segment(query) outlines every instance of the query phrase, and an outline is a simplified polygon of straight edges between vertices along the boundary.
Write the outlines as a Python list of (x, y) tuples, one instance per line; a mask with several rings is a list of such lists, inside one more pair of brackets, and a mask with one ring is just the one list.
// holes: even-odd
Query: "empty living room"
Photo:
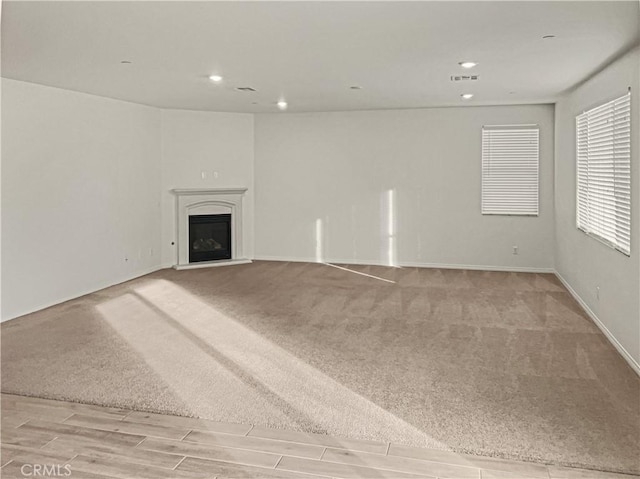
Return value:
[(37, 1), (1, 1), (1, 391), (1, 478), (138, 479), (182, 478), (435, 479), (640, 479), (640, 2), (633, 1)]

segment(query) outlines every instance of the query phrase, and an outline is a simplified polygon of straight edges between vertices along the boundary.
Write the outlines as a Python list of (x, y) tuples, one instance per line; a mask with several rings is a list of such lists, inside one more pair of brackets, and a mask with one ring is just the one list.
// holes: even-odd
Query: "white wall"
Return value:
[(2, 83), (2, 215), (2, 262), (3, 288), (2, 321), (141, 275), (158, 268), (175, 264), (175, 249), (170, 244), (175, 238), (175, 217), (172, 188), (241, 186), (249, 188), (245, 201), (245, 250), (251, 258), (253, 242), (253, 115), (161, 110), (109, 99), (3, 78)]
[(166, 266), (176, 265), (176, 246), (170, 243), (176, 242), (175, 209), (175, 198), (169, 191), (174, 188), (201, 188), (248, 187), (243, 204), (244, 253), (250, 259), (253, 255), (253, 206), (254, 190), (253, 167), (253, 115), (245, 114), (171, 110), (163, 110), (162, 115), (162, 237), (163, 245), (162, 263)]
[[(384, 111), (256, 115), (255, 126), (256, 237), (255, 252), (256, 258), (315, 260), (318, 255), (327, 261), (389, 264), (391, 260), (400, 264), (435, 264), (513, 269), (552, 269), (554, 265), (553, 156), (553, 105), (445, 108)], [(540, 217), (481, 216), (480, 211), (481, 173), (481, 127), (486, 124), (518, 124), (535, 123), (540, 124)], [(388, 190), (394, 190), (393, 215), (395, 237), (390, 243), (388, 232)], [(316, 223), (319, 219), (322, 224), (321, 239), (316, 241)], [(519, 255), (512, 254), (514, 244), (519, 247)]]
[[(585, 305), (610, 333), (627, 356), (640, 364), (640, 165), (639, 161), (640, 101), (640, 49), (637, 48), (562, 98), (556, 105), (556, 269)], [(632, 88), (632, 218), (631, 257), (627, 257), (579, 231), (576, 227), (575, 118), (577, 114), (626, 93), (628, 87)], [(599, 300), (595, 291), (599, 285), (600, 289)]]
[(3, 288), (2, 320), (8, 319), (148, 272), (159, 265), (160, 241), (159, 169), (160, 149), (160, 112), (156, 109), (94, 96), (2, 78), (2, 266)]

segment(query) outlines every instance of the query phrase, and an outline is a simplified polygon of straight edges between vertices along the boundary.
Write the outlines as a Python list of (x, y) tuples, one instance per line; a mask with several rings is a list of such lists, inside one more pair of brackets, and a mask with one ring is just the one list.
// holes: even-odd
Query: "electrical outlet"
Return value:
[(213, 176), (216, 180), (219, 176), (219, 173), (216, 171), (213, 172)]
[(517, 255), (519, 254), (518, 250), (518, 246), (514, 245), (513, 248), (513, 255)]
[(596, 286), (596, 296), (597, 300), (600, 300), (600, 287), (598, 286)]
[(206, 179), (207, 175), (207, 172), (205, 171), (201, 171), (201, 177), (203, 180)]
[(154, 250), (155, 249), (151, 248), (149, 250), (149, 255), (151, 258), (154, 254)]

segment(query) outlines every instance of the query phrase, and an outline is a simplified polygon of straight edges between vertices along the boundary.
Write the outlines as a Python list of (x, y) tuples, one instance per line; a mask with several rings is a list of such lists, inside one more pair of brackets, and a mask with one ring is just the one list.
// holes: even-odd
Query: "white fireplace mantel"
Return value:
[(247, 188), (220, 188), (210, 189), (188, 188), (183, 189), (172, 189), (171, 191), (174, 195), (181, 196), (206, 195), (224, 195), (228, 194), (243, 195), (247, 190)]
[[(189, 188), (187, 189), (171, 189), (176, 198), (176, 214), (177, 262), (173, 268), (180, 269), (198, 268), (252, 262), (243, 255), (243, 197), (248, 188), (221, 188), (209, 189)], [(205, 215), (207, 214), (231, 214), (231, 238), (232, 248), (230, 260), (189, 263), (189, 215)]]

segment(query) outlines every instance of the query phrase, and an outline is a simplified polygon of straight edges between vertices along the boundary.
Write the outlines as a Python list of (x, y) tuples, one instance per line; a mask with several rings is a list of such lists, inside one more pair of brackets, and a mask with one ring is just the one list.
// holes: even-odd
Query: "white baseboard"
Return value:
[(237, 259), (225, 260), (221, 260), (200, 262), (192, 263), (184, 265), (173, 265), (172, 268), (178, 270), (198, 269), (214, 267), (219, 267), (235, 265), (252, 263), (252, 260), (245, 258), (235, 258)]
[(582, 308), (615, 348), (627, 362), (636, 373), (640, 377), (640, 365), (622, 345), (617, 339), (609, 330), (605, 325), (571, 286), (556, 270), (555, 275), (578, 303)]
[[(257, 255), (259, 256), (254, 256), (253, 260), (258, 261), (268, 261), (291, 262), (317, 263), (321, 263), (314, 257), (297, 257), (273, 256)], [(323, 262), (360, 265), (382, 265), (382, 263), (377, 263), (369, 261), (360, 261), (354, 260), (348, 261), (334, 260), (329, 261), (321, 261)]]
[(411, 267), (435, 268), (444, 269), (453, 269), (474, 270), (485, 271), (508, 272), (537, 273), (549, 273), (553, 274), (555, 272), (553, 268), (524, 267), (514, 266), (500, 266), (478, 265), (456, 264), (428, 263), (404, 262), (400, 264), (400, 266)]
[[(512, 272), (535, 273), (549, 273), (554, 274), (555, 270), (551, 268), (521, 267), (456, 264), (434, 263), (406, 262), (400, 262), (395, 266), (400, 267), (416, 267), (442, 269), (459, 269), (489, 271)], [(316, 258), (271, 256), (259, 256), (254, 256), (254, 260), (274, 261), (319, 263)], [(323, 263), (340, 264), (366, 265), (383, 266), (389, 266), (389, 264), (374, 260), (335, 259), (326, 259)]]
[(25, 315), (29, 314), (57, 305), (64, 303), (101, 290), (119, 284), (141, 277), (159, 270), (167, 268), (167, 266), (161, 265), (154, 266), (135, 273), (131, 276), (120, 279), (110, 282), (105, 282), (97, 285), (89, 289), (84, 290), (73, 295), (49, 302), (43, 303), (26, 311), (19, 314), (0, 319), (0, 322), (4, 322), (19, 318)]

